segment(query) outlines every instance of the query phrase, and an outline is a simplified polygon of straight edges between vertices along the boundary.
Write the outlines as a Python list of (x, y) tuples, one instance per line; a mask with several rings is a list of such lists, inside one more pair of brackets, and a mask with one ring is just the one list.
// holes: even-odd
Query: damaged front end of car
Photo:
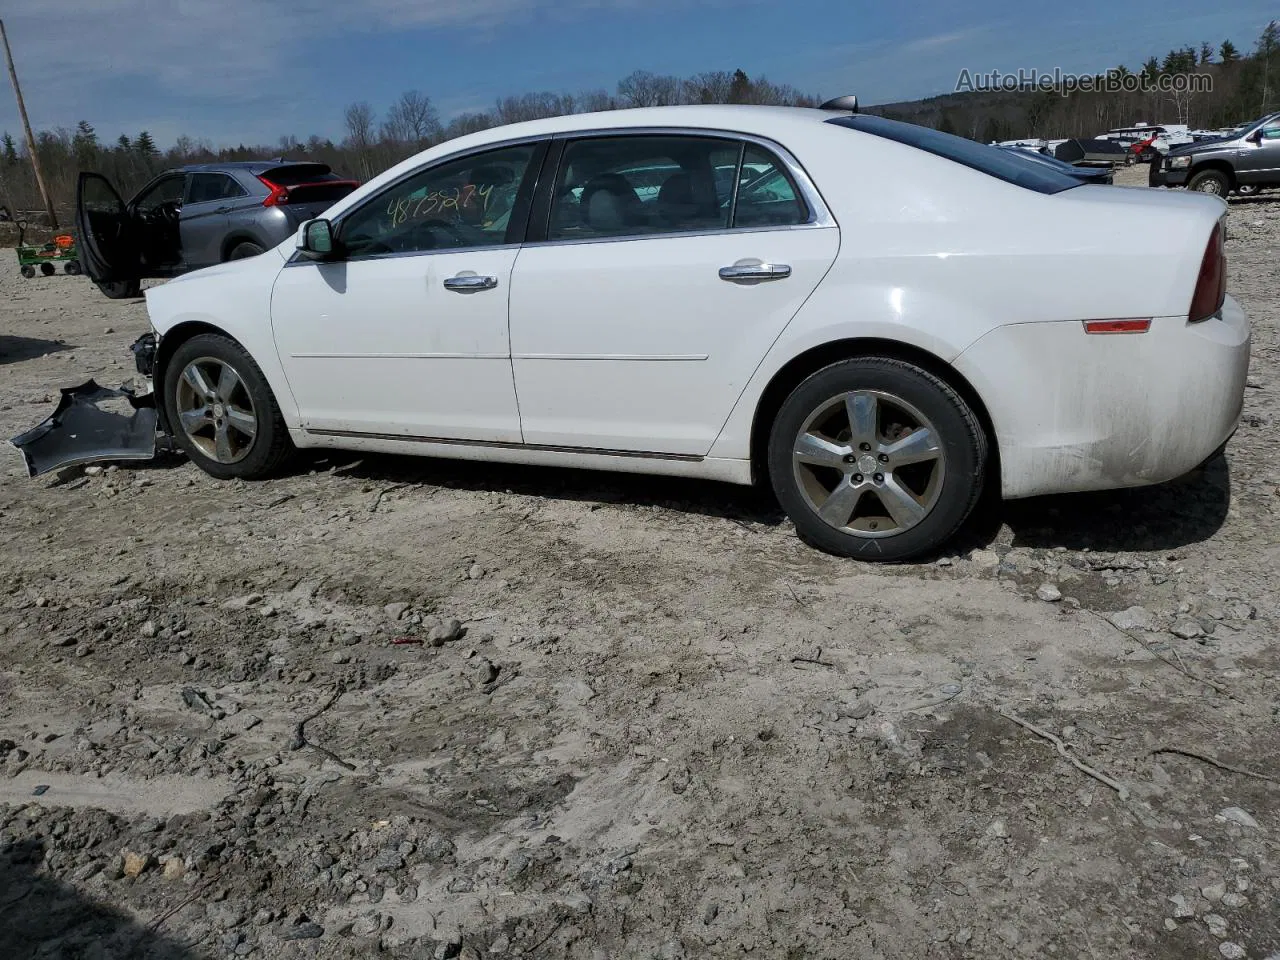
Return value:
[[(92, 379), (83, 384), (61, 390), (61, 398), (55, 410), (46, 420), (9, 441), (22, 453), (30, 477), (34, 477), (70, 466), (102, 461), (146, 461), (155, 458), (158, 451), (168, 447), (167, 436), (154, 391), (138, 392), (126, 386), (115, 389), (100, 386)], [(157, 339), (154, 333), (146, 333), (131, 346), (138, 372), (150, 383), (155, 367)]]

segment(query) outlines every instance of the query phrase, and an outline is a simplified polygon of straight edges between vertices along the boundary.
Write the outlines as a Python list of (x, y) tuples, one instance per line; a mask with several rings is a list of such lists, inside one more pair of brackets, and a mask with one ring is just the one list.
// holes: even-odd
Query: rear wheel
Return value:
[(207, 473), (221, 479), (259, 479), (271, 475), (292, 451), (287, 429), (267, 381), (253, 358), (236, 342), (219, 334), (201, 334), (181, 344), (168, 362), (165, 375), (164, 398), (166, 417), (177, 442), (194, 463)]
[(1225, 198), (1231, 190), (1231, 182), (1226, 174), (1217, 170), (1206, 170), (1195, 175), (1188, 184), (1188, 190), (1200, 192)]
[(260, 255), (264, 252), (264, 248), (255, 243), (246, 241), (240, 243), (233, 247), (228, 256), (228, 260), (234, 260), (243, 259)]
[(111, 299), (133, 299), (141, 296), (141, 285), (139, 279), (130, 281), (96, 282), (96, 285), (105, 296)]
[(775, 492), (803, 539), (833, 553), (871, 561), (903, 561), (937, 550), (956, 533), (972, 511), (982, 491), (987, 457), (986, 436), (974, 412), (959, 394), (938, 377), (913, 364), (885, 357), (865, 357), (840, 362), (822, 369), (797, 386), (774, 419), (769, 442), (769, 472)]

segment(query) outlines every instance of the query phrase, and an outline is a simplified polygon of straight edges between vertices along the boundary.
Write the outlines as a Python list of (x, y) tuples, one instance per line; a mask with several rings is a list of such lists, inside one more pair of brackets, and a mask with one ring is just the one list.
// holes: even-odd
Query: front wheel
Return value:
[(264, 248), (253, 242), (246, 241), (238, 244), (231, 250), (228, 256), (228, 260), (235, 260), (248, 258), (260, 255), (264, 252)]
[(259, 479), (267, 477), (281, 465), (292, 449), (286, 426), (268, 383), (255, 361), (238, 343), (221, 334), (200, 334), (180, 344), (167, 364), (164, 379), (165, 416), (177, 443), (197, 466), (218, 479)]
[(973, 510), (983, 489), (987, 457), (987, 439), (979, 420), (965, 400), (946, 382), (914, 364), (886, 357), (864, 357), (839, 362), (817, 372), (796, 387), (777, 414), (771, 430), (768, 455), (770, 476), (775, 493), (803, 539), (832, 553), (870, 561), (903, 561), (937, 550), (957, 532)]
[(111, 299), (135, 299), (141, 295), (141, 284), (139, 280), (130, 281), (96, 282), (98, 289), (107, 297)]
[(1217, 170), (1206, 170), (1195, 175), (1188, 184), (1187, 189), (1193, 191), (1221, 197), (1225, 199), (1231, 189), (1231, 182), (1226, 174)]

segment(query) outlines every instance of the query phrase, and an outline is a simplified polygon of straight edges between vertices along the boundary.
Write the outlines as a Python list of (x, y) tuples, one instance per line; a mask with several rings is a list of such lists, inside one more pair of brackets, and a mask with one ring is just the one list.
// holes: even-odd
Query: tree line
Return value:
[[(428, 93), (407, 90), (381, 116), (369, 102), (354, 102), (344, 109), (342, 138), (285, 136), (273, 144), (219, 146), (184, 135), (163, 151), (146, 130), (103, 143), (90, 122), (81, 120), (74, 129), (42, 130), (36, 138), (45, 179), (64, 218), (73, 204), (76, 173), (89, 169), (106, 175), (126, 198), (163, 169), (184, 164), (280, 157), (326, 163), (342, 174), (364, 180), (427, 147), (486, 128), (545, 117), (637, 107), (723, 103), (816, 106), (823, 98), (737, 69), (680, 77), (637, 71), (621, 79), (612, 92), (602, 89), (573, 93), (530, 93), (499, 98), (489, 110), (462, 114), (443, 122)], [(1135, 70), (1120, 65), (1097, 79), (1121, 80), (1134, 74), (1148, 81), (1147, 92), (1015, 91), (959, 93), (867, 110), (897, 119), (923, 124), (985, 142), (1018, 138), (1087, 136), (1142, 120), (1150, 123), (1179, 122), (1208, 129), (1232, 125), (1280, 109), (1280, 26), (1272, 21), (1246, 56), (1229, 40), (1174, 49), (1162, 58), (1153, 56)], [(12, 211), (35, 211), (42, 207), (25, 149), (7, 132), (0, 136), (0, 205)], [(1202, 92), (1156, 92), (1157, 78), (1200, 72), (1212, 76), (1212, 90)]]

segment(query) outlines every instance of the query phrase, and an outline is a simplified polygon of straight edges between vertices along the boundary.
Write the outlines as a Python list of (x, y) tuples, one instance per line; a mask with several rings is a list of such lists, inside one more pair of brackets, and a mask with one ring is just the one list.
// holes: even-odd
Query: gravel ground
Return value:
[[(1255, 350), (1243, 424), (1226, 454), (1197, 475), (1161, 488), (990, 506), (952, 553), (931, 564), (882, 568), (831, 558), (803, 546), (766, 495), (715, 484), (388, 457), (309, 456), (271, 483), (216, 482), (180, 460), (27, 480), (15, 450), (0, 455), (0, 950), (4, 958), (447, 957), (683, 958), (1270, 957), (1280, 951), (1278, 684), (1280, 445), (1276, 445), (1280, 195), (1232, 204), (1230, 286), (1255, 322)], [(0, 435), (12, 436), (48, 414), (58, 386), (130, 377), (127, 346), (146, 326), (143, 304), (106, 301), (82, 278), (19, 279), (15, 264), (0, 275)]]

